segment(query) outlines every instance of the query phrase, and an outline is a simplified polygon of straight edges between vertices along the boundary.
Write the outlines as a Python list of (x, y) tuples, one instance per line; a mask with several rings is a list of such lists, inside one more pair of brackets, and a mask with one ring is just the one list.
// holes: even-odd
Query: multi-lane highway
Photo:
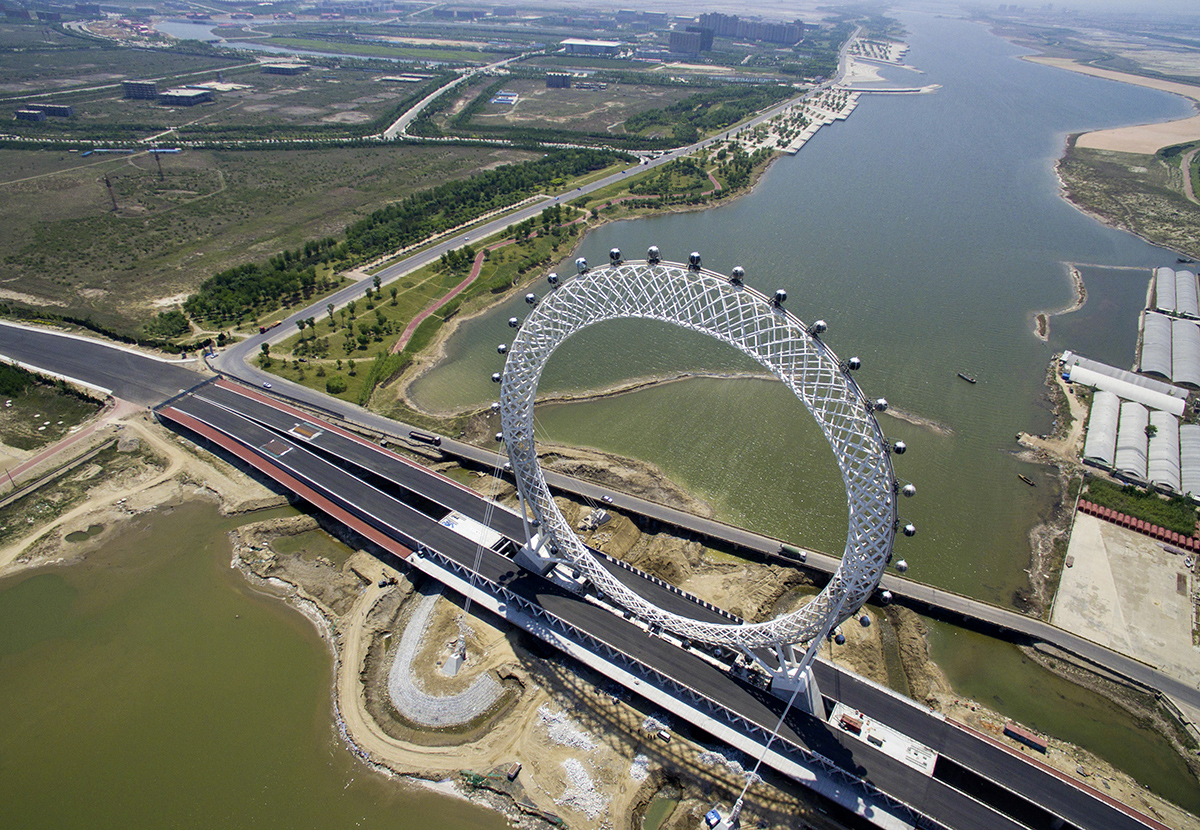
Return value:
[[(0, 354), (39, 368), (111, 389), (116, 396), (143, 405), (153, 405), (204, 380), (206, 376), (192, 369), (197, 362), (167, 362), (93, 339), (0, 322)], [(1163, 673), (1153, 667), (1037, 619), (888, 573), (880, 585), (902, 600), (945, 615), (1015, 633), (1031, 640), (1045, 642), (1200, 710), (1200, 690)], [(738, 548), (768, 556), (778, 550), (779, 540), (622, 493), (611, 492), (598, 485), (546, 471), (547, 482), (554, 488), (595, 501), (607, 496), (617, 508)], [(406, 438), (411, 428), (341, 400), (273, 378), (273, 392), (286, 392), (293, 400), (323, 412), (347, 424), (398, 439)], [(497, 468), (505, 459), (485, 449), (443, 436), (440, 449), (447, 454), (487, 468)], [(836, 557), (810, 551), (805, 566), (831, 574), (840, 562)]]
[[(509, 539), (523, 540), (520, 518), (509, 511), (487, 506), (474, 492), (332, 424), (318, 425), (312, 416), (229, 382), (204, 383), (204, 377), (179, 364), (155, 359), (93, 340), (0, 324), (0, 355), (81, 380), (147, 405), (167, 400), (185, 429), (196, 423), (233, 441), (258, 462), (284, 468), (296, 492), (319, 492), (354, 522), (401, 544), (400, 554), (422, 544), (472, 568), (477, 549), (436, 522), (452, 509), (490, 524)], [(787, 740), (830, 760), (888, 793), (953, 827), (1052, 826), (1057, 817), (1067, 820), (1067, 827), (1145, 827), (1099, 799), (950, 724), (926, 709), (826, 665), (817, 669), (823, 689), (846, 704), (861, 709), (937, 750), (941, 756), (931, 778), (820, 722), (789, 720)], [(780, 701), (730, 676), (701, 655), (649, 634), (623, 617), (515, 569), (509, 559), (489, 552), (480, 563), (479, 578), (513, 591), (513, 586), (549, 612), (569, 619), (609, 646), (685, 681), (705, 697), (769, 729), (778, 717)], [(701, 616), (717, 612), (624, 568), (621, 575), (655, 600)], [(659, 507), (614, 493), (613, 500), (648, 511)], [(778, 542), (755, 536), (744, 540), (767, 550)], [(679, 515), (661, 513), (662, 520), (680, 524)], [(386, 421), (384, 431), (395, 435), (397, 425)], [(477, 450), (494, 463), (496, 455)]]
[[(652, 635), (617, 612), (515, 567), (509, 558), (459, 536), (437, 522), (452, 510), (487, 521), (519, 545), (525, 533), (516, 514), (492, 507), (476, 493), (352, 434), (252, 391), (221, 381), (201, 386), (159, 408), (161, 416), (197, 434), (256, 453), (255, 466), (264, 471), (281, 470), (280, 481), (299, 481), (367, 524), (412, 549), (421, 546), (475, 572), (481, 587), (502, 586), (618, 653), (683, 684), (716, 707), (767, 731), (773, 728), (782, 713), (783, 702), (725, 671), (711, 656)], [(789, 716), (780, 737), (797, 752), (814, 754), (949, 828), (1022, 827), (1134, 828), (1147, 826), (1140, 818), (1126, 814), (1093, 792), (1029, 762), (1020, 755), (988, 741), (899, 696), (824, 664), (819, 667), (820, 681), (827, 694), (936, 750), (940, 754), (930, 776), (823, 721), (795, 713)], [(640, 582), (639, 593), (690, 615), (721, 619), (719, 613), (628, 568), (621, 571), (630, 582)]]

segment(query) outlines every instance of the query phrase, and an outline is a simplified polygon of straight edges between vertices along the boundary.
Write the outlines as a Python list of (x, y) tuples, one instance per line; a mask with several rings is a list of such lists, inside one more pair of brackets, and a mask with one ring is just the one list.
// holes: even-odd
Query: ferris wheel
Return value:
[[(807, 325), (786, 309), (786, 292), (779, 290), (769, 297), (746, 285), (744, 270), (736, 267), (728, 277), (703, 268), (699, 253), (691, 254), (686, 264), (663, 261), (657, 248), (651, 246), (645, 260), (627, 261), (613, 248), (607, 266), (591, 268), (583, 258), (576, 260), (577, 275), (565, 281), (552, 272), (546, 296), (525, 295), (531, 310), (523, 321), (513, 316), (508, 324), (518, 330), (512, 344), (497, 347), (507, 357), (503, 371), (492, 376), (500, 385), (501, 433), (515, 477), (528, 541), (519, 558), (522, 565), (545, 573), (560, 563), (585, 576), (603, 596), (631, 612), (652, 630), (667, 630), (689, 641), (730, 648), (760, 662), (784, 688), (802, 681), (818, 645), (838, 625), (855, 613), (876, 589), (890, 559), (899, 522), (896, 496), (915, 494), (912, 484), (900, 485), (893, 472), (892, 455), (905, 452), (904, 442), (889, 443), (874, 414), (887, 408), (885, 399), (869, 400), (851, 376), (862, 364), (856, 357), (841, 361), (821, 338), (827, 327), (821, 319)], [(555, 503), (538, 461), (534, 435), (534, 404), (541, 373), (554, 351), (572, 335), (598, 323), (625, 318), (661, 321), (721, 340), (751, 357), (784, 383), (809, 411), (831, 447), (846, 490), (849, 523), (841, 561), (825, 588), (798, 610), (764, 622), (718, 623), (667, 612), (624, 585), (580, 540)], [(769, 666), (753, 655), (765, 648), (777, 655), (777, 665)], [(905, 523), (903, 533), (913, 536), (916, 527)]]

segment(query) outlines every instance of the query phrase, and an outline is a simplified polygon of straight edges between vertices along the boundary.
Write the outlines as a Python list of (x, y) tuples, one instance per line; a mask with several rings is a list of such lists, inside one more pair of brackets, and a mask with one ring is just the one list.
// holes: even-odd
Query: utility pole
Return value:
[(108, 175), (105, 173), (104, 181), (111, 199), (112, 201), (112, 209), (114, 212), (118, 211), (118, 205), (112, 185)]

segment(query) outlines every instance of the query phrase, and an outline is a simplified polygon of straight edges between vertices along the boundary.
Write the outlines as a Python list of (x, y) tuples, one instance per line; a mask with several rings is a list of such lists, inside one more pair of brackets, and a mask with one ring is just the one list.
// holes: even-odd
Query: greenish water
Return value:
[(945, 623), (930, 623), (931, 652), (934, 660), (954, 678), (954, 691), (1004, 713), (1019, 704), (1022, 724), (1086, 748), (1148, 785), (1156, 792), (1193, 813), (1200, 815), (1200, 788), (1177, 753), (1163, 751), (1163, 740), (1131, 719), (1127, 712), (1103, 695), (1087, 690), (1041, 669), (1014, 645)]
[(104, 528), (104, 524), (93, 524), (84, 530), (71, 532), (64, 537), (67, 542), (76, 543), (84, 541), (93, 537), (102, 532)]
[[(901, 502), (902, 515), (918, 526), (918, 537), (897, 543), (914, 579), (1008, 606), (1028, 584), (1029, 532), (1053, 507), (1050, 486), (1027, 487), (1017, 475), (1049, 484), (1045, 470), (1015, 459), (1017, 431), (1044, 432), (1052, 425), (1042, 385), (1051, 356), (1066, 347), (1121, 367), (1132, 364), (1137, 324), (1152, 266), (1174, 263), (1175, 255), (1086, 217), (1062, 199), (1052, 168), (1070, 132), (1190, 116), (1189, 103), (1160, 92), (1088, 78), (1019, 60), (1020, 51), (974, 23), (906, 13), (910, 62), (926, 74), (884, 70), (890, 81), (943, 85), (934, 95), (864, 97), (851, 119), (824, 129), (796, 156), (779, 160), (750, 195), (716, 209), (612, 223), (587, 236), (580, 251), (592, 263), (604, 262), (613, 246), (635, 258), (656, 244), (666, 258), (681, 261), (694, 249), (719, 273), (745, 266), (748, 283), (768, 293), (784, 287), (790, 309), (806, 320), (824, 318), (831, 327), (824, 341), (843, 357), (861, 356), (863, 389), (937, 429), (885, 416), (884, 431), (911, 449), (895, 462), (898, 475), (917, 484), (917, 498)], [(844, 546), (846, 504), (827, 448), (798, 404), (765, 382), (696, 379), (600, 401), (537, 408), (541, 439), (590, 446), (655, 462), (673, 479), (710, 500), (724, 520), (836, 553)], [(736, 371), (749, 365), (739, 354), (701, 336), (635, 320), (589, 328), (567, 342), (547, 364), (540, 391), (586, 393), (633, 378), (687, 371)], [(503, 366), (495, 345), (512, 341), (506, 318), (527, 313), (519, 292), (510, 302), (463, 324), (447, 345), (445, 362), (411, 388), (418, 405), (437, 410), (486, 405), (497, 394), (489, 376)], [(1162, 783), (1175, 763), (1169, 745), (1144, 732), (1139, 742), (1108, 739), (1088, 723), (1100, 717), (1118, 730), (1139, 731), (1123, 712), (1079, 705), (1050, 725), (1156, 788), (1182, 794), (1188, 782)], [(972, 661), (951, 659), (957, 640), (947, 640), (940, 651), (956, 689), (972, 688), (1011, 718), (1035, 723), (1044, 711), (1036, 691), (1056, 682), (1038, 666), (1009, 660), (1010, 681), (1027, 691), (991, 698)], [(1073, 296), (1067, 267), (1079, 262), (1090, 296), (1082, 311), (1052, 319), (1049, 343), (1033, 337), (1033, 314), (1067, 307)], [(956, 377), (959, 370), (978, 377), (974, 386)]]
[(227, 532), (235, 525), (206, 504), (190, 504), (123, 522), (121, 535), (74, 567), (38, 570), (0, 581), (0, 787), (0, 825), (13, 828), (132, 827), (427, 828), (433, 820), (448, 830), (506, 827), (500, 815), (388, 779), (361, 764), (344, 747), (333, 725), (330, 694), (332, 658), (310, 622), (279, 600), (256, 593), (231, 566)]
[(649, 805), (642, 821), (642, 830), (658, 830), (670, 816), (678, 804), (678, 800), (673, 798), (660, 796)]

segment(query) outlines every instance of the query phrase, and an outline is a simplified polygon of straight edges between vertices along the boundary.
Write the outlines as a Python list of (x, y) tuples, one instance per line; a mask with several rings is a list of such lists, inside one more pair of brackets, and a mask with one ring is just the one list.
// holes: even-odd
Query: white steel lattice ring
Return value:
[[(502, 378), (500, 403), (503, 434), (521, 498), (538, 521), (543, 540), (557, 547), (557, 557), (580, 569), (599, 590), (647, 622), (693, 640), (740, 649), (808, 642), (851, 616), (876, 589), (891, 553), (896, 525), (895, 481), (887, 442), (866, 399), (832, 351), (798, 319), (760, 293), (710, 271), (692, 270), (678, 263), (631, 261), (588, 271), (562, 284), (535, 305), (510, 346)], [(841, 563), (824, 590), (798, 611), (761, 623), (726, 624), (700, 621), (663, 610), (627, 588), (605, 568), (581, 542), (555, 504), (537, 460), (534, 438), (534, 402), (541, 373), (554, 350), (573, 334), (597, 323), (622, 318), (640, 318), (665, 322), (714, 337), (746, 353), (784, 382), (809, 410), (831, 446), (847, 490), (848, 532)]]

